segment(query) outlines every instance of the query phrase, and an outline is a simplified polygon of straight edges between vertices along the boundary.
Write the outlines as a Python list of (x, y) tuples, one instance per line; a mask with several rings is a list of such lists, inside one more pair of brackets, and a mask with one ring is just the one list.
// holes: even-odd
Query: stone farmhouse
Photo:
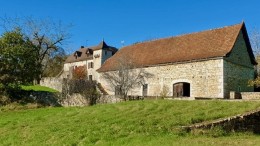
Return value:
[(166, 38), (139, 43), (124, 47), (118, 50), (114, 47), (108, 46), (103, 40), (98, 46), (90, 47), (83, 47), (68, 57), (64, 66), (64, 70), (63, 77), (69, 77), (71, 70), (77, 66), (85, 65), (88, 70), (88, 79), (95, 80), (102, 85), (106, 92), (110, 95), (114, 95), (115, 91), (106, 80), (102, 78), (102, 74), (106, 72), (111, 72), (115, 71), (118, 58), (125, 58), (125, 60), (131, 60), (135, 65), (136, 69), (141, 68), (154, 75), (152, 77), (145, 80), (145, 83), (131, 90), (128, 95), (149, 96), (158, 96), (165, 86), (168, 88), (168, 96), (181, 97), (186, 97), (229, 98), (230, 91), (245, 92), (250, 92), (254, 90), (253, 87), (248, 87), (248, 80), (254, 79), (254, 67), (257, 63), (253, 54), (246, 28), (244, 22), (226, 27)]
[(81, 48), (69, 56), (65, 61), (62, 77), (67, 78), (71, 78), (72, 76), (72, 70), (78, 67), (82, 67), (82, 66), (86, 67), (89, 81), (90, 80), (95, 80), (99, 81), (99, 73), (97, 73), (97, 71), (106, 60), (112, 56), (117, 52), (117, 48), (110, 46), (107, 45), (104, 41), (100, 42), (97, 46), (90, 47), (87, 47), (81, 46)]

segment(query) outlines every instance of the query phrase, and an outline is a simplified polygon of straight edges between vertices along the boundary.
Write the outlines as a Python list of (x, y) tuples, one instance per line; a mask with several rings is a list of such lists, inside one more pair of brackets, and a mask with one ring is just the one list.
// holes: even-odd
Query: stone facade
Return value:
[[(154, 76), (146, 80), (146, 84), (148, 84), (148, 96), (159, 96), (164, 86), (166, 86), (169, 90), (168, 96), (173, 96), (173, 84), (181, 82), (186, 82), (190, 84), (190, 97), (202, 97), (219, 98), (223, 98), (223, 58), (217, 58), (209, 60), (203, 60), (190, 62), (186, 62), (180, 63), (149, 67), (145, 68), (145, 71), (152, 74)], [(101, 78), (101, 83), (105, 89), (106, 89), (110, 95), (114, 95), (114, 89), (111, 88), (109, 83), (106, 82), (106, 80)], [(142, 85), (133, 89), (129, 93), (129, 95), (135, 95), (142, 96)]]
[(229, 97), (229, 95), (230, 91), (243, 92), (250, 92), (255, 91), (253, 87), (248, 86), (248, 82), (250, 79), (254, 79), (254, 65), (251, 63), (249, 55), (247, 51), (247, 49), (245, 41), (243, 37), (243, 33), (241, 32), (240, 32), (232, 51), (229, 56), (224, 58), (224, 95), (225, 97)]
[[(62, 77), (68, 78), (72, 76), (72, 71), (75, 67), (82, 66), (86, 66), (87, 69), (88, 79), (91, 74), (93, 80), (99, 81), (99, 75), (96, 70), (100, 68), (103, 63), (110, 57), (113, 55), (112, 51), (107, 50), (103, 50), (102, 49), (98, 50), (94, 50), (93, 53), (93, 58), (91, 59), (75, 62), (65, 63), (64, 65)], [(92, 66), (89, 64), (92, 63)]]

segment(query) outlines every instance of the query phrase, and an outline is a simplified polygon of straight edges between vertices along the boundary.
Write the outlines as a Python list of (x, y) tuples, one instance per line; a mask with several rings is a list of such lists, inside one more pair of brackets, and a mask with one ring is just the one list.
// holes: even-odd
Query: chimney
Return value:
[(81, 48), (84, 48), (84, 46), (81, 46)]

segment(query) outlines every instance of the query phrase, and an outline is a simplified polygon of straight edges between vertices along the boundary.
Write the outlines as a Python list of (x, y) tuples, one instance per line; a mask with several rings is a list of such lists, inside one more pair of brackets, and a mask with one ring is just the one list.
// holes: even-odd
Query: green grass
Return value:
[(56, 90), (48, 87), (37, 85), (30, 85), (26, 86), (25, 85), (21, 86), (22, 89), (27, 91), (31, 90), (35, 91), (39, 91), (52, 92), (59, 92)]
[(260, 136), (249, 133), (242, 133), (225, 135), (219, 134), (206, 135), (196, 134), (188, 134), (180, 130), (180, 126), (189, 125), (196, 122), (221, 118), (249, 111), (260, 107), (260, 102), (239, 102), (217, 101), (179, 101), (157, 100), (147, 100), (143, 101), (137, 101), (125, 102), (116, 104), (98, 105), (90, 107), (75, 107), (65, 108), (61, 107), (53, 108), (47, 108), (13, 111), (0, 111), (0, 145), (120, 145), (139, 146), (148, 145), (237, 145), (256, 145), (260, 143)]

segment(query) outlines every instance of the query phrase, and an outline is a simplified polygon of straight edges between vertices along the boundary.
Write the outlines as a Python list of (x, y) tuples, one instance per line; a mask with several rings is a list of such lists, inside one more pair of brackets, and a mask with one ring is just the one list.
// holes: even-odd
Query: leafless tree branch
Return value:
[(118, 58), (117, 63), (116, 61), (117, 70), (115, 71), (106, 72), (102, 74), (102, 78), (103, 78), (110, 84), (111, 88), (125, 99), (126, 99), (127, 96), (129, 91), (134, 88), (138, 86), (140, 86), (144, 84), (146, 79), (150, 78), (153, 76), (152, 74), (147, 72), (142, 68), (136, 68), (134, 62), (131, 61), (130, 57), (121, 57), (123, 58)]

